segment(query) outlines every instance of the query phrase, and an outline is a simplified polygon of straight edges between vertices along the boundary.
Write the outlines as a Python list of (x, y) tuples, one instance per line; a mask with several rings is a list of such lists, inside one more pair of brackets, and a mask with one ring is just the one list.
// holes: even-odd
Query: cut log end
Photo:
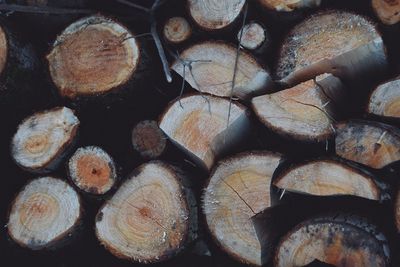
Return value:
[(33, 250), (46, 249), (51, 249), (70, 235), (78, 224), (81, 214), (80, 201), (78, 195), (71, 186), (61, 180), (49, 177), (43, 177), (34, 180), (28, 183), (23, 190), (19, 193), (12, 206), (7, 226), (9, 235), (15, 242), (22, 246)]
[(137, 124), (134, 128), (132, 132), (132, 143), (135, 150), (140, 153), (143, 158), (149, 159), (153, 159), (157, 158), (163, 154), (166, 149), (167, 143), (166, 137), (159, 127), (156, 121), (152, 121), (146, 120), (147, 121), (142, 121)]
[(322, 0), (258, 0), (263, 6), (271, 10), (278, 11), (289, 12), (300, 9), (307, 8), (317, 7), (321, 4)]
[(96, 221), (96, 233), (100, 241), (110, 252), (119, 257), (143, 263), (157, 262), (171, 258), (183, 249), (194, 236), (196, 229), (197, 213), (193, 197), (184, 185), (178, 173), (170, 166), (160, 162), (152, 162), (143, 165), (136, 170), (132, 177), (125, 182), (116, 193), (99, 211)]
[(382, 22), (387, 25), (393, 25), (399, 22), (400, 22), (400, 1), (398, 0), (372, 0), (372, 6), (376, 15), (381, 21)]
[(109, 154), (99, 147), (90, 146), (78, 149), (71, 158), (68, 163), (68, 171), (71, 179), (77, 187), (86, 192), (99, 195), (104, 194), (112, 188), (117, 178), (115, 163)]
[(244, 263), (261, 266), (261, 257), (262, 251), (254, 228), (250, 218), (270, 206), (270, 181), (275, 170), (279, 164), (281, 159), (280, 155), (267, 152), (255, 152), (253, 153), (240, 154), (234, 157), (221, 161), (216, 167), (212, 174), (203, 196), (203, 209), (205, 213), (208, 227), (213, 237), (225, 252)]
[(243, 47), (244, 47), (250, 50), (254, 50), (260, 47), (265, 43), (268, 42), (267, 37), (266, 31), (263, 26), (256, 22), (251, 22), (253, 23), (246, 24), (241, 31), (238, 32), (237, 39)]
[(6, 65), (8, 54), (8, 45), (7, 36), (3, 28), (3, 27), (0, 26), (0, 75), (2, 74), (4, 69)]
[(53, 170), (58, 167), (66, 153), (73, 143), (77, 135), (79, 121), (72, 110), (66, 107), (62, 107), (47, 111), (37, 113), (24, 120), (19, 126), (17, 131), (12, 140), (11, 148), (13, 157), (17, 164), (23, 168), (34, 172), (45, 173)]
[[(169, 136), (171, 140), (181, 148), (200, 166), (209, 171), (214, 163), (216, 157), (232, 148), (247, 134), (249, 127), (249, 119), (245, 108), (241, 105), (234, 102), (230, 105), (229, 100), (215, 97), (198, 95), (187, 96), (178, 101), (173, 102), (168, 108), (160, 120), (160, 128)], [(228, 124), (228, 118), (229, 108), (231, 109)]]
[(400, 79), (395, 79), (397, 80), (390, 81), (379, 86), (374, 90), (370, 97), (367, 112), (379, 116), (391, 118), (400, 119)]
[(277, 248), (275, 259), (275, 266), (280, 267), (305, 266), (311, 263), (315, 260), (336, 266), (351, 266), (355, 267), (370, 266), (384, 267), (389, 266), (389, 248), (385, 236), (366, 220), (352, 216), (348, 216), (335, 214), (334, 216), (325, 217), (323, 216), (306, 221), (297, 226), (282, 239), (280, 244)]
[(281, 189), (293, 192), (318, 196), (330, 196), (343, 195), (356, 196), (372, 200), (380, 200), (380, 190), (371, 176), (339, 161), (331, 160), (317, 160), (296, 166), (295, 166), (285, 171), (276, 178), (274, 185)]
[(140, 52), (136, 40), (128, 30), (118, 23), (110, 19), (100, 16), (92, 16), (80, 20), (67, 27), (54, 43), (53, 48), (49, 55), (47, 56), (51, 78), (62, 96), (73, 98), (80, 96), (87, 96), (104, 94), (123, 85), (129, 81), (133, 76), (139, 61)]
[(395, 127), (381, 123), (354, 120), (354, 121), (340, 123), (336, 125), (336, 136), (335, 141), (336, 145), (336, 154), (343, 158), (366, 165), (372, 168), (380, 169), (390, 164), (400, 160), (400, 152), (399, 148), (400, 144), (400, 131)]
[(188, 1), (189, 12), (191, 16), (198, 26), (206, 30), (217, 30), (222, 29), (228, 26), (234, 22), (239, 16), (242, 9), (246, 2), (245, 0), (205, 0), (201, 1), (193, 0)]
[(173, 44), (179, 44), (183, 42), (184, 42), (190, 38), (192, 31), (191, 27), (187, 20), (185, 18), (181, 17), (173, 17), (169, 19), (168, 19), (165, 24), (164, 26), (163, 33), (165, 40)]

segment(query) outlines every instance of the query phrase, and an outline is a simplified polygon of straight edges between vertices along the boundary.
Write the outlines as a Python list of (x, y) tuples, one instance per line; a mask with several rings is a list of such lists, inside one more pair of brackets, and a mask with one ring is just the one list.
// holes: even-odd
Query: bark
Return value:
[(158, 125), (156, 121), (146, 120), (142, 121), (135, 125), (132, 132), (132, 143), (134, 148), (143, 158), (148, 159), (154, 159), (159, 157), (166, 151), (167, 145), (167, 138), (161, 130)]
[(370, 96), (368, 103), (367, 112), (374, 115), (379, 116), (384, 118), (397, 120), (400, 119), (400, 79), (394, 79), (396, 80), (389, 81), (380, 85), (374, 90)]

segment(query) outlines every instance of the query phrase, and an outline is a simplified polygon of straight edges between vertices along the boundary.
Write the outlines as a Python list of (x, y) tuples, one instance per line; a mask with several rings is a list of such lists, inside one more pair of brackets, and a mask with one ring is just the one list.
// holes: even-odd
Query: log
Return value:
[(20, 167), (26, 170), (37, 173), (47, 173), (56, 170), (73, 146), (77, 136), (78, 127), (80, 123), (73, 110), (65, 107), (59, 107), (53, 109), (36, 113), (23, 120), (18, 127), (17, 131), (12, 140), (11, 145), (11, 153), (14, 160)]
[(132, 80), (138, 67), (141, 54), (138, 44), (132, 33), (121, 24), (108, 18), (98, 15), (96, 15), (78, 20), (66, 28), (57, 38), (52, 47), (51, 51), (47, 56), (48, 65), (51, 78), (60, 95), (67, 98), (74, 99), (80, 96), (94, 96), (103, 95), (115, 90), (125, 88), (128, 82)]
[(151, 162), (140, 166), (120, 188), (111, 199), (107, 201), (99, 211), (96, 220), (96, 234), (101, 243), (113, 254), (118, 257), (141, 263), (159, 262), (173, 257), (183, 250), (197, 237), (197, 209), (195, 199), (188, 185), (187, 177), (182, 175), (180, 171), (167, 164), (160, 162)]
[(257, 22), (254, 21), (247, 24), (238, 32), (237, 37), (238, 42), (240, 42), (241, 46), (251, 51), (260, 53), (264, 52), (269, 45), (270, 41), (269, 38), (270, 38), (265, 27)]
[(275, 132), (281, 135), (297, 140), (308, 142), (319, 142), (324, 141), (332, 137), (334, 129), (332, 125), (337, 117), (340, 109), (339, 103), (343, 100), (345, 94), (343, 85), (339, 79), (331, 75), (321, 75), (314, 80), (310, 80), (285, 90), (253, 98), (252, 103), (252, 107), (260, 121)]
[(208, 31), (213, 31), (222, 29), (227, 27), (236, 21), (240, 14), (247, 0), (205, 0), (201, 1), (193, 0), (188, 0), (188, 7), (189, 13), (194, 22), (202, 29)]
[(105, 151), (102, 148), (94, 146), (80, 147), (68, 161), (68, 175), (72, 182), (81, 190), (85, 192), (97, 195), (102, 195), (108, 192), (115, 184), (118, 177), (115, 164), (113, 158)]
[(352, 121), (338, 123), (335, 127), (336, 131), (335, 143), (336, 154), (343, 158), (359, 163), (360, 163), (375, 169), (380, 169), (390, 164), (400, 160), (400, 152), (399, 148), (400, 144), (400, 131), (398, 128), (385, 124), (371, 121), (355, 120), (351, 120)]
[(400, 190), (398, 189), (396, 194), (394, 206), (394, 215), (395, 225), (398, 233), (400, 233)]
[(400, 1), (398, 0), (372, 0), (372, 6), (375, 13), (381, 22), (387, 25), (393, 25), (399, 22), (400, 22)]
[(355, 167), (342, 161), (331, 159), (323, 159), (319, 160), (314, 160), (292, 166), (286, 169), (274, 178), (273, 185), (283, 190), (298, 193), (319, 196), (340, 196), (342, 195), (355, 196), (372, 200), (381, 200), (381, 190), (374, 181), (375, 177), (371, 174)]
[[(271, 90), (273, 86), (273, 82), (267, 70), (262, 67), (255, 59), (252, 55), (244, 51), (238, 52), (236, 47), (227, 43), (211, 41), (207, 41), (191, 46), (182, 52), (179, 59), (172, 64), (172, 69), (182, 77), (196, 90), (218, 96), (229, 97), (232, 95), (242, 98), (248, 98), (265, 93)], [(236, 69), (235, 80), (236, 83), (232, 84), (235, 69)], [(237, 68), (235, 68), (237, 55), (239, 56), (237, 63)]]
[(400, 119), (400, 79), (396, 79), (391, 81), (384, 83), (380, 85), (374, 90), (370, 96), (368, 103), (367, 112), (374, 115), (390, 119), (394, 119), (396, 120)]
[(157, 121), (148, 120), (143, 121), (135, 125), (132, 132), (132, 143), (134, 148), (141, 156), (146, 159), (154, 159), (159, 157), (166, 151), (167, 145), (167, 138), (161, 130), (158, 125)]
[(42, 177), (30, 181), (21, 191), (13, 202), (9, 216), (9, 220), (7, 225), (8, 233), (12, 240), (21, 246), (33, 250), (54, 249), (66, 244), (66, 242), (71, 236), (80, 224), (81, 214), (81, 206), (79, 196), (72, 187), (62, 180), (50, 177)]
[(243, 263), (259, 266), (262, 266), (262, 251), (252, 221), (249, 219), (256, 214), (271, 206), (270, 193), (270, 187), (272, 175), (282, 159), (281, 155), (269, 152), (253, 152), (249, 153), (243, 153), (219, 162), (212, 172), (203, 196), (203, 210), (205, 214), (208, 228), (213, 238), (220, 247), (227, 253), (234, 258)]
[(160, 127), (169, 138), (174, 143), (191, 157), (196, 164), (206, 170), (212, 169), (215, 159), (231, 150), (249, 133), (250, 123), (246, 107), (234, 101), (230, 104), (229, 100), (210, 96), (194, 95), (190, 95), (182, 98), (171, 103), (161, 117), (159, 123)]
[(331, 264), (335, 266), (361, 267), (366, 266), (390, 266), (390, 252), (387, 240), (383, 233), (378, 230), (378, 228), (365, 219), (354, 215), (340, 214), (322, 215), (302, 222), (289, 232), (281, 241), (276, 251), (274, 262), (274, 266), (281, 267), (304, 266), (312, 262), (316, 259), (324, 263)]
[(164, 25), (163, 30), (163, 35), (165, 40), (169, 43), (176, 45), (176, 44), (180, 44), (186, 41), (191, 37), (192, 31), (191, 25), (188, 22), (184, 17), (172, 17), (167, 20)]
[(282, 46), (278, 62), (276, 68), (276, 76), (281, 79), (281, 83), (289, 87), (313, 78), (322, 73), (330, 73), (343, 80), (352, 82), (363, 81), (370, 75), (373, 77), (379, 77), (387, 68), (387, 62), (386, 49), (379, 33), (373, 24), (367, 19), (362, 16), (342, 11), (337, 11), (333, 10), (315, 14), (293, 28), (286, 38)]
[(320, 6), (320, 5), (322, 1), (320, 0), (267, 0), (258, 0), (259, 3), (263, 6), (270, 10), (284, 12), (289, 12), (301, 9), (308, 8), (316, 7)]

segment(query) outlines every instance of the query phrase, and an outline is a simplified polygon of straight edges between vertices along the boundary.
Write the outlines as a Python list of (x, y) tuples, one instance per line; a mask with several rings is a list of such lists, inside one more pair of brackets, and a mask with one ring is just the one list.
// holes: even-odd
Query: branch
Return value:
[(59, 14), (87, 14), (94, 13), (94, 11), (93, 10), (85, 9), (74, 9), (66, 8), (46, 7), (30, 6), (11, 4), (0, 4), (0, 11), (10, 11), (15, 12), (30, 13)]

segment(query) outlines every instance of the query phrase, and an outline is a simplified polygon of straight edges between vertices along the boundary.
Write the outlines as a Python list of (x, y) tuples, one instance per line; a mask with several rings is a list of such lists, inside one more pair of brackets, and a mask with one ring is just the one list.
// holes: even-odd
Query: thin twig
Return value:
[(93, 10), (85, 9), (60, 8), (52, 7), (45, 6), (45, 7), (34, 6), (30, 6), (11, 4), (0, 4), (0, 11), (9, 11), (26, 13), (49, 14), (89, 14), (94, 12)]
[(131, 2), (126, 0), (115, 0), (118, 2), (122, 4), (126, 5), (130, 7), (135, 8), (139, 10), (144, 11), (148, 13), (150, 13), (150, 9), (137, 4)]

